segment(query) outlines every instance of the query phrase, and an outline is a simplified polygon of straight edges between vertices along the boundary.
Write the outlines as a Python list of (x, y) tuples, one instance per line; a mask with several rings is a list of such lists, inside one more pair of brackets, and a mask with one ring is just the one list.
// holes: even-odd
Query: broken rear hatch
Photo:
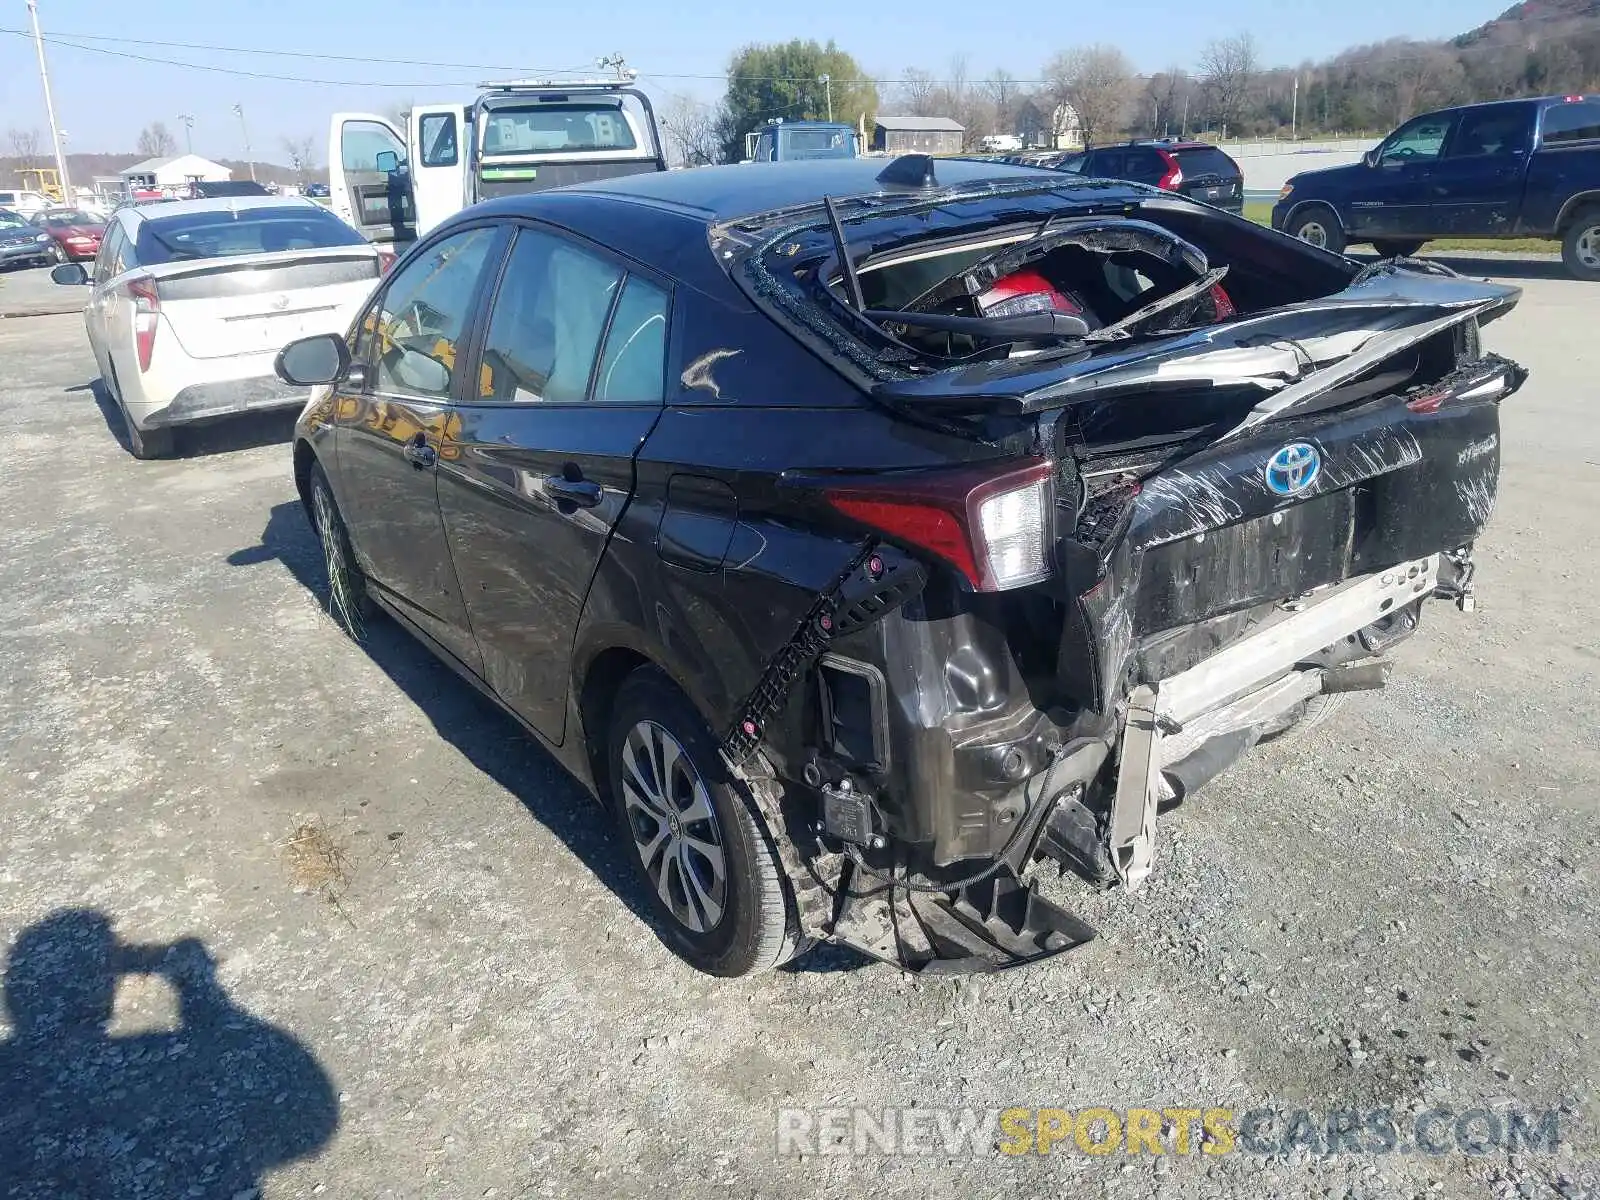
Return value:
[[(1046, 586), (1059, 601), (1064, 629), (1056, 675), (1066, 698), (1104, 713), (1133, 682), (1172, 674), (1238, 635), (1256, 610), (1398, 563), (1471, 545), (1491, 513), (1499, 477), (1498, 403), (1522, 386), (1523, 370), (1481, 350), (1480, 329), (1516, 306), (1519, 289), (1470, 280), (1418, 261), (1357, 265), (1204, 206), (1128, 187), (1059, 180), (1043, 184), (1006, 180), (949, 190), (886, 185), (883, 192), (731, 224), (713, 230), (713, 247), (754, 301), (904, 420), (959, 431), (993, 450), (997, 473), (1028, 462), (1052, 464), (1054, 572)], [(895, 477), (850, 481), (894, 493)]]

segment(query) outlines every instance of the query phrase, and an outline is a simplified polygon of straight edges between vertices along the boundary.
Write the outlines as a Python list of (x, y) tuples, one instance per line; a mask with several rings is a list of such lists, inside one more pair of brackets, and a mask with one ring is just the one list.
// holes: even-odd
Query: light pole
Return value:
[(243, 109), (241, 103), (236, 103), (232, 106), (234, 112), (240, 119), (246, 154), (249, 164), (252, 182), (256, 180), (256, 166), (251, 151), (248, 130)]
[(824, 85), (825, 89), (827, 118), (830, 123), (833, 122), (833, 108), (831, 98), (831, 76), (825, 73), (818, 76), (818, 81)]
[(45, 100), (47, 120), (50, 126), (55, 153), (59, 183), (63, 201), (70, 201), (71, 187), (61, 133), (57, 126), (43, 42), (37, 14), (37, 0), (27, 0), (39, 65)]
[(185, 126), (186, 152), (192, 155), (192, 130), (195, 118), (191, 115), (185, 114), (181, 114), (176, 118)]
[(1294, 79), (1291, 136), (1291, 140), (1297, 140), (1298, 122), (1298, 96), (1300, 88), (1300, 81), (1297, 73)]

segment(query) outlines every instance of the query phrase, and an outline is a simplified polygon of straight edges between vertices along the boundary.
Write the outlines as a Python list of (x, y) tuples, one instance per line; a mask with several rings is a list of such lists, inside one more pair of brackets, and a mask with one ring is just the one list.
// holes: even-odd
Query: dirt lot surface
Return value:
[[(715, 982), (683, 968), (651, 935), (625, 862), (593, 805), (516, 728), (385, 621), (357, 646), (326, 617), (317, 549), (292, 493), (284, 420), (213, 430), (176, 462), (133, 461), (96, 398), (93, 361), (75, 315), (0, 322), (0, 916), (6, 1007), (0, 1030), (0, 1191), (9, 1197), (600, 1196), (1586, 1196), (1600, 1186), (1596, 800), (1600, 798), (1600, 559), (1599, 289), (1530, 270), (1524, 305), (1487, 337), (1535, 373), (1504, 413), (1505, 481), (1480, 557), (1478, 614), (1433, 604), (1386, 692), (1362, 694), (1302, 742), (1264, 748), (1164, 822), (1156, 879), (1141, 895), (1091, 895), (1068, 880), (1048, 887), (1102, 930), (1098, 941), (1042, 966), (991, 978), (920, 982), (832, 949), (756, 981)], [(1416, 1112), (1559, 1110), (1557, 1152), (1353, 1153), (1285, 1138), (1277, 1153), (1088, 1156), (1068, 1141), (1048, 1157), (948, 1151), (906, 1156), (777, 1153), (779, 1109), (924, 1107), (1393, 1109), (1403, 1134)]]

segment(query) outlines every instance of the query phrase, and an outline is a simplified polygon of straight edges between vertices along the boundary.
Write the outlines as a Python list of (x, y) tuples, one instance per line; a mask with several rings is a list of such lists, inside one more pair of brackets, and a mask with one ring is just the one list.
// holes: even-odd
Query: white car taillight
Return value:
[(154, 343), (160, 320), (160, 299), (156, 280), (148, 278), (135, 278), (124, 284), (124, 294), (135, 304), (133, 322), (137, 355), (140, 371), (148, 371), (151, 363)]
[(826, 488), (826, 499), (836, 510), (897, 540), (930, 553), (956, 568), (975, 591), (998, 592), (1035, 583), (1052, 576), (1053, 464), (1040, 458), (997, 464), (987, 463), (911, 474), (892, 472)]
[(982, 545), (988, 561), (988, 577), (993, 589), (1003, 590), (1038, 581), (1050, 575), (1050, 561), (1046, 544), (1047, 480), (1037, 479), (1017, 489), (998, 493), (980, 501), (978, 508)]

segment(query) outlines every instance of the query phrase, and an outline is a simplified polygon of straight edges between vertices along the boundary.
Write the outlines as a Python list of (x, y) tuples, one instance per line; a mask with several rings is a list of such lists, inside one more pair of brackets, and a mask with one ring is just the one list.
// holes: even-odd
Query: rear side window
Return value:
[(154, 217), (140, 224), (136, 251), (139, 262), (149, 265), (178, 261), (304, 249), (366, 245), (365, 239), (354, 229), (321, 206), (308, 204), (281, 207), (224, 209)]
[(1547, 110), (1544, 116), (1543, 131), (1543, 141), (1545, 145), (1561, 145), (1576, 142), (1600, 139), (1600, 101), (1586, 101), (1555, 106)]
[(1531, 125), (1531, 109), (1523, 105), (1513, 108), (1498, 107), (1467, 111), (1463, 113), (1447, 154), (1449, 158), (1474, 157), (1520, 153), (1527, 149)]
[(1126, 165), (1124, 151), (1097, 151), (1087, 156), (1083, 173), (1089, 176), (1116, 179), (1125, 178)]
[(1126, 151), (1126, 160), (1122, 177), (1131, 181), (1153, 185), (1158, 184), (1168, 173), (1169, 169), (1162, 154), (1152, 149), (1136, 148)]
[(1169, 150), (1169, 152), (1177, 161), (1185, 176), (1191, 179), (1201, 176), (1214, 175), (1229, 178), (1239, 175), (1239, 168), (1226, 153), (1214, 147), (1207, 146)]
[(607, 335), (606, 346), (595, 381), (593, 401), (630, 404), (661, 404), (664, 396), (668, 294), (636, 276), (630, 276), (619, 300)]
[(624, 274), (618, 267), (555, 236), (524, 229), (518, 235), (497, 294), (485, 343), (478, 393), (481, 402), (574, 403), (585, 401), (603, 333)]

